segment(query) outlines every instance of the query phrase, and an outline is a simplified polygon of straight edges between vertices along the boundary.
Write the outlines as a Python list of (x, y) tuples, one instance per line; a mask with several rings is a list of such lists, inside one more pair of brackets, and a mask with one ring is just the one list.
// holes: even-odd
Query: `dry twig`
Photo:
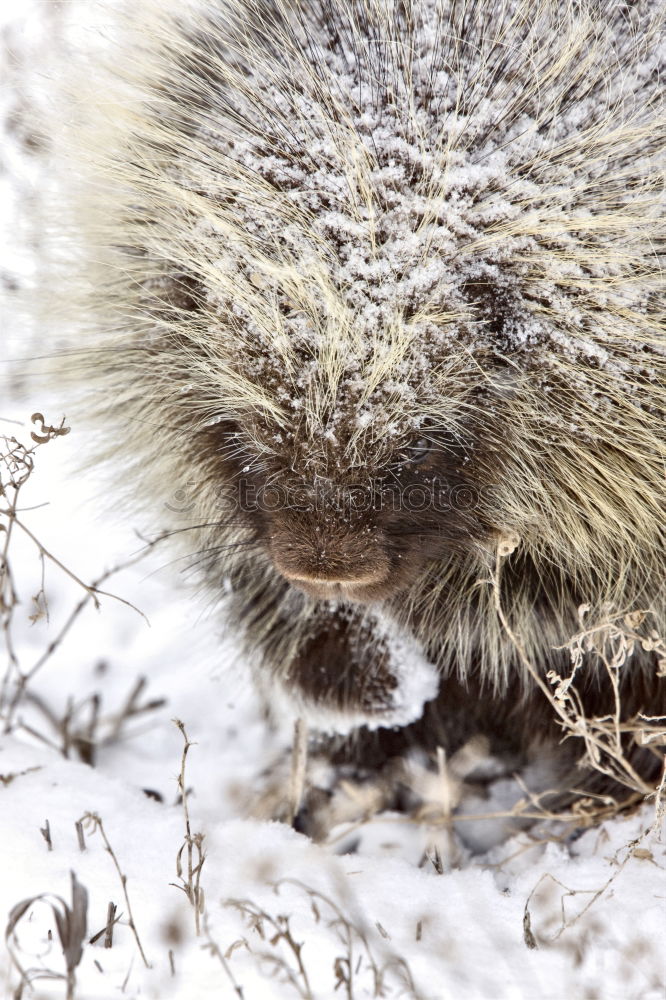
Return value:
[[(185, 837), (176, 857), (177, 876), (182, 884), (170, 883), (183, 890), (194, 910), (196, 936), (200, 935), (200, 917), (204, 910), (204, 893), (200, 883), (202, 869), (205, 859), (205, 854), (203, 846), (204, 837), (202, 833), (192, 833), (189, 812), (185, 779), (187, 756), (191, 745), (184, 724), (178, 719), (172, 720), (183, 736), (184, 744), (181, 759), (181, 765), (178, 781), (178, 786), (183, 809), (185, 824)], [(183, 872), (182, 857), (184, 850), (186, 854), (186, 878)]]
[(109, 841), (100, 816), (96, 813), (86, 812), (80, 821), (88, 828), (88, 833), (93, 834), (99, 831), (107, 851), (112, 859), (120, 880), (127, 908), (128, 922), (134, 936), (140, 954), (145, 967), (151, 968), (144, 951), (133, 916), (127, 888), (127, 876), (122, 873), (117, 857)]

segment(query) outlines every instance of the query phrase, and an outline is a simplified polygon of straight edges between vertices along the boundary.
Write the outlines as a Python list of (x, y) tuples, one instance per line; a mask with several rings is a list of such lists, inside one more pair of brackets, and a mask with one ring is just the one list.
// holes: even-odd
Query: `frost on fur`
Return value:
[(76, 335), (109, 350), (89, 380), (101, 421), (119, 426), (147, 495), (195, 482), (197, 542), (214, 588), (224, 576), (253, 600), (246, 627), (253, 644), (273, 643), (277, 673), (311, 635), (315, 604), (283, 585), (265, 538), (219, 499), (219, 483), (240, 471), (272, 481), (368, 483), (398, 475), (418, 435), (449, 456), (457, 481), (482, 498), (446, 550), (424, 561), (385, 609), (418, 639), (437, 667), (506, 684), (516, 656), (497, 620), (487, 579), (496, 537), (522, 539), (503, 569), (503, 598), (530, 659), (540, 664), (573, 633), (582, 601), (623, 611), (644, 606), (664, 617), (664, 366), (663, 293), (659, 256), (663, 241), (663, 11), (660, 2), (466, 0), (225, 0), (169, 9), (145, 4), (120, 27), (113, 69), (79, 110), (84, 124), (69, 131), (78, 156), (73, 203), (78, 245), (88, 246)]

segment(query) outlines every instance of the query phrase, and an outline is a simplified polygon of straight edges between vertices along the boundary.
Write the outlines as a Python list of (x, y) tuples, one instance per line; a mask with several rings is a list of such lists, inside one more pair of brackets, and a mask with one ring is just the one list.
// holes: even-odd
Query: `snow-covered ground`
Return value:
[[(560, 1000), (567, 998), (661, 1000), (666, 994), (666, 842), (653, 805), (575, 836), (521, 833), (476, 856), (446, 831), (395, 815), (380, 815), (353, 831), (338, 829), (321, 845), (281, 824), (247, 818), (276, 762), (282, 764), (291, 733), (268, 728), (233, 639), (180, 572), (171, 552), (158, 546), (142, 561), (110, 578), (103, 587), (124, 600), (106, 597), (97, 611), (89, 601), (51, 654), (49, 648), (85, 592), (48, 557), (42, 563), (33, 539), (15, 530), (9, 553), (20, 599), (13, 612), (12, 634), (17, 660), (24, 672), (44, 657), (15, 712), (11, 732), (0, 733), (0, 929), (8, 934), (0, 958), (3, 996), (20, 996), (18, 962), (33, 981), (22, 996), (66, 997), (66, 955), (75, 967), (69, 992), (79, 1000), (120, 996), (183, 1000), (216, 997), (270, 998), (417, 997), (429, 1000)], [(21, 495), (22, 521), (47, 551), (87, 583), (141, 549), (145, 520), (116, 516), (100, 482), (76, 472), (78, 454), (86, 452), (84, 430), (75, 426), (70, 434), (38, 449), (35, 471)], [(20, 285), (26, 264), (17, 244), (17, 204), (8, 197), (17, 154), (13, 137), (6, 137), (3, 274)], [(195, 867), (201, 847), (199, 935), (194, 907), (187, 894), (186, 818), (178, 787), (184, 742), (174, 718), (181, 720), (189, 738), (185, 783)], [(30, 414), (47, 400), (11, 400), (3, 364), (0, 431), (30, 444)], [(5, 337), (21, 340), (10, 286), (3, 319)], [(442, 874), (423, 860), (437, 845), (444, 860)], [(104, 946), (109, 904), (116, 906), (111, 948)], [(9, 658), (0, 638), (0, 683)], [(29, 189), (32, 179), (27, 163), (20, 182)], [(58, 422), (61, 413), (47, 411), (47, 422)]]

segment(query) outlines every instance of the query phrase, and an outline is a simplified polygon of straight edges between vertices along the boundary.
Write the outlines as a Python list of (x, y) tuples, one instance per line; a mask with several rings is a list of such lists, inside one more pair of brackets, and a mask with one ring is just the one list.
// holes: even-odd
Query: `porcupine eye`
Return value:
[(425, 438), (421, 438), (410, 443), (400, 456), (401, 460), (406, 464), (415, 465), (421, 464), (429, 455), (431, 448), (430, 442)]

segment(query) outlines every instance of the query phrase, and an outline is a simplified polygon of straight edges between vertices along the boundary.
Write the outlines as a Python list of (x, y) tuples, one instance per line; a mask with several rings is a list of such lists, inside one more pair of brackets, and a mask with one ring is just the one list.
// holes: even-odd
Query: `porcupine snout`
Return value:
[(383, 532), (379, 526), (369, 521), (345, 517), (342, 513), (330, 511), (314, 514), (281, 511), (272, 521), (270, 533), (270, 553), (275, 568), (291, 583), (315, 598), (345, 598), (356, 601), (374, 600), (383, 597), (390, 589), (391, 562)]

